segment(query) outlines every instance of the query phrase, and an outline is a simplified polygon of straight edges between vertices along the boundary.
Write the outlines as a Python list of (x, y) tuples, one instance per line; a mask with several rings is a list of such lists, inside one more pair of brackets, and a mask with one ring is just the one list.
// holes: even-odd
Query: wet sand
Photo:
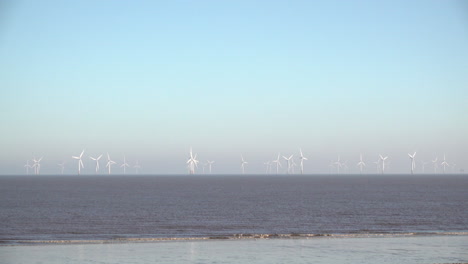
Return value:
[(326, 237), (287, 239), (273, 239), (201, 240), (177, 241), (165, 241), (142, 243), (73, 244), (54, 244), (10, 245), (0, 246), (0, 263), (158, 263), (325, 263), (468, 263), (468, 235), (461, 236), (437, 236), (352, 238), (332, 237)]

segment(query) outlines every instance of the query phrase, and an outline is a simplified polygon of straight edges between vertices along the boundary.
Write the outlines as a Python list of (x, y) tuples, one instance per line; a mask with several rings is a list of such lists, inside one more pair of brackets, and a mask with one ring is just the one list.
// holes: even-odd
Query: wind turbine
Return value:
[(266, 166), (266, 171), (265, 171), (267, 175), (269, 173), (271, 165), (270, 167), (271, 163), (271, 161), (266, 161), (268, 162), (264, 162), (265, 168)]
[(280, 160), (280, 153), (278, 153), (278, 155), (277, 159), (272, 161), (272, 163), (276, 163), (276, 173), (277, 175), (279, 171), (279, 167), (282, 167)]
[(138, 160), (137, 160), (135, 165), (133, 167), (135, 168), (136, 172), (136, 174), (139, 174), (139, 170), (141, 167), (139, 164)]
[(382, 157), (384, 156), (380, 155), (379, 156), (381, 161), (382, 159), (382, 174), (384, 174), (385, 168), (385, 161), (387, 160), (388, 156)]
[(34, 169), (36, 175), (38, 175), (40, 172), (40, 166), (41, 168), (40, 161), (41, 161), (43, 157), (39, 158), (41, 159), (36, 160), (34, 156), (33, 160), (34, 164), (32, 166)]
[(27, 160), (27, 162), (24, 166), (26, 169), (27, 175), (29, 175), (29, 168), (33, 168), (31, 167), (33, 166), (29, 165), (29, 160)]
[(124, 154), (124, 161), (122, 165), (119, 167), (123, 167), (124, 169), (124, 174), (126, 174), (126, 167), (129, 167), (129, 165), (126, 161), (126, 158)]
[(425, 173), (425, 166), (430, 162), (421, 161), (422, 167), (422, 173)]
[(360, 173), (362, 174), (363, 166), (367, 166), (366, 165), (363, 161), (362, 158), (362, 154), (360, 154), (360, 160), (357, 164), (358, 167), (359, 165), (360, 169)]
[(96, 158), (90, 156), (90, 159), (94, 160), (95, 162), (96, 160), (96, 173), (98, 173), (99, 167), (100, 169), (99, 162), (99, 161), (102, 156), (102, 154)]
[(294, 160), (295, 159), (291, 159), (291, 166), (292, 174), (295, 174), (295, 168), (297, 165)]
[(65, 162), (61, 162), (63, 163), (59, 163), (58, 166), (61, 167), (61, 174), (65, 173), (64, 172), (64, 166)]
[(454, 163), (453, 162), (450, 166), (452, 173), (456, 172), (455, 171), (456, 164)]
[(445, 152), (444, 155), (443, 162), (441, 164), (443, 167), (444, 175), (446, 171), (446, 167), (450, 165), (446, 162)]
[(438, 163), (437, 164), (438, 158), (439, 157), (434, 157), (436, 158), (432, 160), (434, 168), (434, 173), (437, 173)]
[(300, 160), (301, 174), (303, 174), (303, 164), (304, 160), (309, 160), (304, 156), (303, 155), (301, 148), (300, 150), (300, 156), (299, 158)]
[(110, 156), (108, 152), (107, 155), (107, 162), (106, 167), (108, 167), (108, 173), (110, 176), (111, 172), (111, 166), (112, 164), (116, 164), (116, 162), (115, 162), (110, 159)]
[(212, 171), (212, 163), (213, 165), (214, 161), (209, 161), (208, 159), (207, 163), (208, 161), (209, 170), (210, 175)]
[(245, 161), (242, 155), (241, 156), (241, 162), (242, 174), (245, 174), (245, 164), (247, 164), (249, 163)]
[(380, 159), (379, 159), (376, 161), (372, 163), (376, 164), (377, 169), (377, 173), (381, 172), (380, 171)]
[(349, 168), (347, 164), (347, 160), (341, 164), (342, 166), (343, 168), (344, 166), (344, 173), (346, 174), (347, 173)]
[(292, 155), (288, 157), (283, 156), (283, 157), (287, 162), (288, 167), (287, 169), (287, 173), (290, 174), (292, 163), (293, 155)]
[(77, 159), (78, 161), (78, 175), (80, 175), (81, 168), (85, 168), (84, 167), (82, 160), (82, 157), (84, 153), (84, 149), (79, 156), (72, 156), (73, 159)]
[(416, 168), (415, 157), (416, 153), (415, 151), (413, 155), (412, 155), (408, 153), (409, 158), (410, 156), (411, 162), (411, 174), (415, 173), (414, 172), (415, 166)]
[(192, 152), (192, 148), (190, 148), (190, 157), (188, 161), (187, 162), (190, 174), (194, 174), (195, 170), (195, 167), (198, 167), (198, 162), (200, 161), (196, 160), (196, 158), (197, 155), (194, 156)]
[(339, 174), (340, 173), (340, 169), (342, 165), (342, 163), (340, 161), (340, 156), (338, 156), (338, 160), (332, 164), (337, 165), (337, 173)]

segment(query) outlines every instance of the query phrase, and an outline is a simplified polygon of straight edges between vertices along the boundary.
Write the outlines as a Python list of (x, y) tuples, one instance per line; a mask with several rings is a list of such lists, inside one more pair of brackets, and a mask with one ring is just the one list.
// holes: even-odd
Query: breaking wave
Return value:
[(57, 244), (102, 244), (125, 243), (148, 243), (157, 242), (180, 241), (191, 241), (214, 240), (234, 240), (269, 239), (306, 239), (329, 238), (383, 238), (421, 236), (468, 236), (468, 232), (409, 232), (405, 233), (364, 233), (342, 234), (300, 234), (296, 233), (286, 234), (238, 234), (213, 236), (191, 237), (161, 237), (145, 238), (141, 237), (127, 238), (99, 239), (67, 240), (0, 240), (0, 246), (22, 245)]

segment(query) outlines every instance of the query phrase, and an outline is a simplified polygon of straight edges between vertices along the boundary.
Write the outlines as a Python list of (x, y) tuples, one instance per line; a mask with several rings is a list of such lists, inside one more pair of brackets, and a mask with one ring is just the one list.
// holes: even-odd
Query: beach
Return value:
[(25, 264), (40, 263), (161, 263), (330, 263), (468, 263), (468, 235), (388, 236), (377, 237), (327, 237), (276, 239), (229, 239), (187, 240), (133, 243), (100, 243), (96, 244), (64, 243), (17, 245), (6, 245), (0, 247), (1, 263), (21, 263)]

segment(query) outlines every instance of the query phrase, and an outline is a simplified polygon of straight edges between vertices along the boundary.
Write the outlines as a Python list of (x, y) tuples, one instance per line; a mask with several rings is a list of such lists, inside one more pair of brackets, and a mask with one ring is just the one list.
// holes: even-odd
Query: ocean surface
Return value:
[(468, 175), (236, 175), (202, 175), (180, 176), (133, 175), (63, 176), (30, 175), (26, 176), (0, 176), (0, 245), (13, 245), (35, 243), (57, 243), (65, 241), (72, 243), (126, 241), (131, 242), (162, 241), (169, 239), (294, 238), (322, 236), (345, 237), (459, 235), (468, 236)]

